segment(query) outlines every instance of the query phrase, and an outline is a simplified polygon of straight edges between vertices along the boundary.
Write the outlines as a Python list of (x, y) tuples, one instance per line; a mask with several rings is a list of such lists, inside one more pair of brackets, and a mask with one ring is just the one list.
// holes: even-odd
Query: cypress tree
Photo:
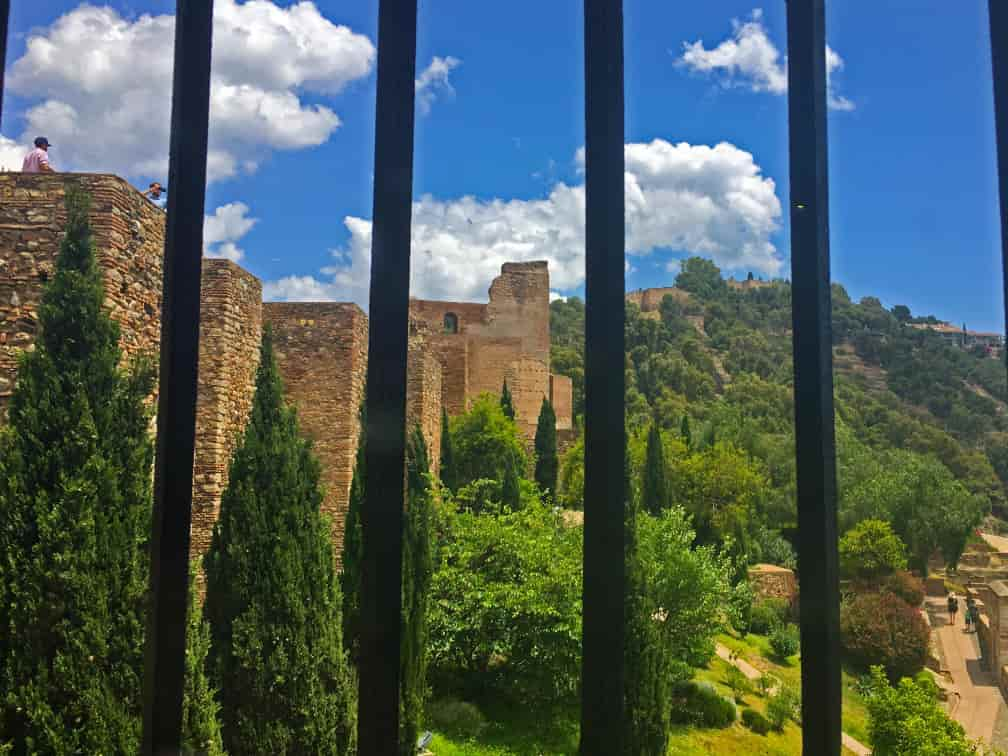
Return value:
[(210, 632), (208, 624), (203, 620), (202, 609), (196, 597), (195, 575), (198, 568), (198, 563), (191, 567), (187, 624), (186, 678), (184, 690), (182, 751), (186, 754), (199, 754), (203, 756), (224, 756), (218, 717), (219, 707), (214, 690), (206, 674), (206, 660), (210, 646)]
[(681, 437), (687, 449), (691, 448), (692, 442), (690, 424), (688, 415), (684, 414), (681, 425), (680, 432)]
[(400, 727), (400, 753), (404, 756), (414, 756), (424, 708), (428, 662), (428, 631), (427, 618), (429, 594), (434, 565), (432, 546), (433, 506), (430, 489), (428, 451), (421, 429), (417, 425), (409, 436), (407, 447), (407, 499), (404, 517), (403, 550), (401, 666)]
[(365, 495), (366, 412), (366, 404), (362, 402), (359, 411), (360, 431), (345, 523), (341, 563), (340, 582), (342, 598), (342, 614), (343, 644), (353, 662), (358, 658), (360, 630), (359, 626), (361, 575), (363, 556), (363, 540), (361, 514)]
[(511, 394), (508, 387), (506, 379), (505, 378), (500, 401), (501, 408), (506, 416), (513, 421), (515, 420), (515, 411)]
[(645, 571), (639, 547), (638, 520), (647, 517), (627, 482), (627, 498), (624, 529), (626, 597), (624, 608), (624, 683), (623, 756), (664, 756), (668, 746), (672, 687), (675, 680), (668, 647), (656, 617), (661, 610), (649, 594)]
[(451, 439), (449, 422), (446, 410), (442, 406), (442, 427), (440, 447), (440, 475), (442, 483), (450, 491), (454, 491), (457, 485), (456, 480), (454, 453)]
[(548, 499), (552, 502), (556, 490), (559, 464), (557, 450), (556, 416), (551, 404), (548, 399), (544, 398), (540, 410), (534, 442), (536, 461), (534, 475), (535, 481)]
[(308, 754), (349, 754), (355, 752), (355, 688), (342, 643), (341, 596), (333, 565), (330, 522), (321, 514), (320, 467), (307, 442), (299, 436), (296, 412), (285, 405), (268, 327), (264, 330), (251, 416), (243, 438), (233, 457), (229, 479), (205, 563), (207, 582), (205, 613), (210, 626), (211, 646), (208, 667), (220, 691), (222, 736), (226, 749), (231, 753)]
[(66, 191), (67, 223), (51, 283), (45, 288), (39, 309), (39, 334), (34, 350), (23, 353), (9, 412), (9, 426), (0, 433), (0, 743), (8, 742), (16, 753), (129, 753), (138, 750), (148, 561), (145, 550), (151, 523), (151, 469), (154, 448), (148, 429), (150, 412), (144, 401), (154, 386), (154, 371), (149, 361), (134, 361), (128, 370), (120, 369), (119, 328), (102, 310), (104, 295), (88, 217), (91, 201), (85, 192), (68, 184)]
[(511, 459), (506, 464), (502, 483), (501, 496), (501, 501), (502, 509), (506, 509), (512, 511), (517, 511), (521, 507), (520, 496), (520, 488), (519, 477), (517, 471), (517, 464), (515, 460)]
[(662, 441), (657, 421), (653, 421), (650, 427), (647, 441), (645, 465), (642, 475), (641, 493), (642, 507), (646, 512), (656, 516), (669, 505), (669, 495)]

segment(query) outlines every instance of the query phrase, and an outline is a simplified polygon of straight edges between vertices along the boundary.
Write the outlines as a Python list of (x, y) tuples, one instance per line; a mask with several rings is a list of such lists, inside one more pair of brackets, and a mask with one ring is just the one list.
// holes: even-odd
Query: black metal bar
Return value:
[(379, 7), (376, 123), (368, 373), (367, 378), (366, 496), (362, 516), (364, 556), (362, 572), (358, 739), (358, 753), (376, 756), (393, 756), (398, 753), (402, 538), (405, 456), (405, 421), (414, 127), (417, 0), (381, 0)]
[(834, 419), (832, 365), (827, 153), (827, 92), (825, 46), (825, 0), (789, 0), (787, 9), (790, 196), (795, 419), (798, 514), (798, 561), (802, 590), (800, 616), (801, 621), (803, 753), (825, 756), (841, 754), (841, 681), (839, 627), (839, 597)]
[[(1000, 202), (1003, 281), (1003, 305), (1005, 309), (1006, 327), (1008, 327), (1008, 7), (1003, 0), (990, 0), (989, 7), (991, 47), (998, 168), (998, 181)], [(1008, 338), (1005, 345), (1008, 350)]]
[(3, 100), (3, 93), (5, 77), (5, 67), (7, 47), (8, 30), (10, 10), (10, 0), (0, 0), (0, 126), (2, 126)]
[(169, 172), (164, 264), (154, 508), (151, 545), (151, 601), (145, 652), (143, 754), (178, 754), (180, 750), (189, 576), (189, 545), (196, 410), (202, 246), (207, 161), (213, 0), (177, 0), (176, 15)]
[(624, 598), (625, 594), (624, 535), (625, 488), (624, 363), (624, 135), (623, 0), (585, 0), (586, 246), (585, 443), (585, 492), (581, 754), (622, 754)]

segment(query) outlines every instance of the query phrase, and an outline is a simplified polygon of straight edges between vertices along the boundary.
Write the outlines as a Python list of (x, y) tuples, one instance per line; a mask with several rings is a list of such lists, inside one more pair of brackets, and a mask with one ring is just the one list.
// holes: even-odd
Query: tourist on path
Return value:
[(54, 172), (49, 160), (48, 151), (50, 144), (46, 137), (37, 137), (34, 141), (34, 149), (25, 156), (22, 168), (22, 172), (27, 173), (35, 173)]
[(956, 623), (956, 616), (958, 609), (958, 600), (954, 593), (950, 593), (947, 602), (947, 606), (950, 619), (950, 624), (954, 626)]

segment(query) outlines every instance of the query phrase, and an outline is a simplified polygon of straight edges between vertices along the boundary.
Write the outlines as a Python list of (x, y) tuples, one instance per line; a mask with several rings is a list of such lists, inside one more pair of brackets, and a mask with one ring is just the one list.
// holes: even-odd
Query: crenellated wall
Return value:
[[(344, 303), (263, 303), (261, 281), (231, 261), (204, 258), (201, 285), (201, 316), (191, 550), (195, 557), (208, 549), (234, 451), (250, 413), (263, 324), (273, 325), (274, 348), (287, 399), (296, 406), (303, 433), (310, 438), (321, 465), (325, 496), (322, 509), (332, 517), (335, 552), (339, 555), (359, 434), (358, 410), (364, 397), (368, 342), (368, 318), (357, 305)], [(142, 353), (158, 359), (165, 214), (123, 179), (109, 175), (0, 173), (0, 422), (15, 383), (18, 354), (33, 347), (37, 334), (37, 309), (45, 282), (51, 277), (65, 225), (64, 188), (67, 181), (82, 185), (92, 196), (91, 224), (106, 289), (106, 309), (121, 326), (121, 344), (126, 358)], [(412, 300), (406, 412), (409, 424), (419, 423), (426, 439), (433, 471), (439, 471), (442, 406), (451, 414), (462, 412), (479, 392), (499, 393), (506, 377), (513, 396), (519, 427), (531, 441), (543, 398), (549, 397), (557, 411), (558, 431), (571, 434), (571, 380), (549, 374), (549, 280), (546, 262), (505, 263), (489, 290), (489, 304)], [(458, 324), (456, 333), (445, 333), (445, 315), (452, 312)]]

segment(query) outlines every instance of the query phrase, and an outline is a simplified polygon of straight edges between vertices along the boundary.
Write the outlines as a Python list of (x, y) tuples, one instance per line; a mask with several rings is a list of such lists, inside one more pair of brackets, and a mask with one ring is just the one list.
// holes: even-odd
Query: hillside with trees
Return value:
[[(988, 525), (997, 529), (1008, 512), (1008, 426), (1005, 364), (981, 348), (963, 348), (917, 323), (938, 322), (933, 316), (915, 318), (904, 305), (887, 310), (873, 296), (854, 303), (840, 284), (834, 284), (832, 298), (840, 523), (842, 533), (869, 517), (894, 522), (917, 564), (939, 549), (954, 566), (969, 530), (988, 514)], [(672, 494), (689, 508), (691, 496), (707, 502), (715, 494), (738, 505), (719, 519), (746, 519), (745, 527), (711, 524), (716, 528), (734, 527), (753, 558), (769, 558), (759, 551), (779, 547), (775, 534), (792, 537), (796, 518), (793, 422), (790, 283), (784, 281), (756, 282), (744, 287), (730, 287), (713, 262), (693, 257), (685, 261), (675, 284), (686, 296), (665, 296), (658, 312), (643, 312), (631, 302), (626, 305), (626, 405), (632, 457), (640, 467), (652, 417), (662, 433), (670, 484), (686, 489)], [(551, 303), (552, 369), (573, 378), (576, 414), (583, 413), (583, 357), (584, 303), (575, 297)], [(581, 505), (581, 448), (575, 445), (562, 460), (558, 495), (567, 507)], [(726, 491), (712, 489), (732, 483), (745, 495), (746, 502)], [(754, 485), (738, 483), (747, 476)]]

